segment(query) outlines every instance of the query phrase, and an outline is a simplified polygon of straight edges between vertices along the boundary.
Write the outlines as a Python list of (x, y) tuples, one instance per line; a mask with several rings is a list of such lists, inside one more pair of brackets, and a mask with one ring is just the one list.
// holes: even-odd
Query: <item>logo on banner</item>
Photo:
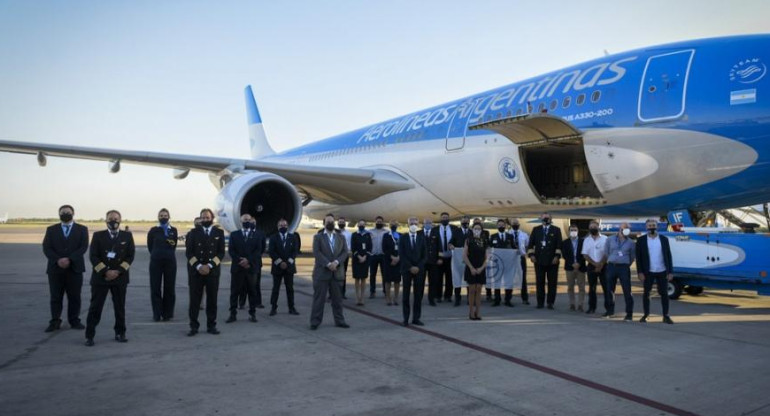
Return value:
[(505, 270), (505, 264), (501, 257), (497, 254), (493, 252), (490, 257), (488, 262), (486, 271), (487, 273), (487, 278), (495, 283), (495, 287), (500, 287), (500, 282), (502, 281)]

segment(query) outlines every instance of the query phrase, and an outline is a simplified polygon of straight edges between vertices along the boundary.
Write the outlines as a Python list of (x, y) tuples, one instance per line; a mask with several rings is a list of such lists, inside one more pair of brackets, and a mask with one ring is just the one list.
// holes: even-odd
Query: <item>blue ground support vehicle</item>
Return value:
[(770, 234), (756, 234), (742, 233), (732, 229), (704, 228), (693, 229), (685, 228), (683, 232), (668, 232), (660, 234), (668, 236), (671, 246), (674, 268), (674, 279), (669, 284), (669, 296), (674, 300), (684, 292), (690, 294), (700, 294), (704, 287), (721, 289), (756, 290), (759, 295), (770, 295), (770, 278), (767, 273), (770, 269)]

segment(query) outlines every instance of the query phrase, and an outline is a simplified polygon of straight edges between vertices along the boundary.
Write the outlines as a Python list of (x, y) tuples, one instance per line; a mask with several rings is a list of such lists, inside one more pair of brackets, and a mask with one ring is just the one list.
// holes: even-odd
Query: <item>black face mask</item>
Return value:
[(208, 228), (212, 226), (213, 222), (214, 221), (201, 221), (201, 226)]
[(498, 229), (500, 233), (504, 233), (505, 231), (505, 227), (498, 227)]
[(69, 213), (62, 213), (59, 218), (62, 222), (67, 223), (73, 220), (73, 214)]
[(285, 234), (287, 231), (288, 230), (287, 227), (280, 227), (279, 230), (280, 233)]
[(590, 234), (593, 235), (598, 235), (599, 231), (599, 230), (595, 228), (591, 228), (590, 230)]
[(467, 229), (469, 227), (469, 223), (465, 222), (464, 222), (462, 223), (461, 224), (462, 228)]
[(358, 226), (358, 228), (359, 232), (363, 233), (365, 230), (365, 226)]
[(378, 229), (382, 229), (384, 225), (381, 223), (376, 223), (376, 228)]
[(441, 220), (441, 222), (440, 222), (443, 226), (447, 226), (449, 224), (449, 220), (448, 219), (446, 220)]
[(334, 229), (334, 223), (328, 223), (325, 225), (325, 229), (329, 231), (333, 231)]
[(346, 222), (340, 222), (339, 221), (338, 226), (340, 229), (344, 229), (346, 226), (347, 225)]
[(543, 224), (548, 225), (552, 224), (551, 223), (551, 218), (545, 218), (542, 220)]
[(648, 233), (653, 235), (657, 232), (657, 228), (649, 228), (647, 229)]
[(392, 232), (396, 232), (398, 227), (396, 226), (391, 226), (390, 228)]
[(159, 221), (160, 224), (165, 225), (169, 222), (169, 219), (167, 218), (160, 218)]
[(242, 228), (246, 230), (250, 229), (252, 225), (250, 222), (243, 222), (242, 224)]
[(516, 231), (520, 229), (518, 228), (521, 227), (517, 224), (513, 225), (512, 224), (512, 229)]
[(120, 225), (120, 222), (118, 221), (109, 221), (107, 224), (110, 230), (114, 230), (113, 231), (118, 229)]

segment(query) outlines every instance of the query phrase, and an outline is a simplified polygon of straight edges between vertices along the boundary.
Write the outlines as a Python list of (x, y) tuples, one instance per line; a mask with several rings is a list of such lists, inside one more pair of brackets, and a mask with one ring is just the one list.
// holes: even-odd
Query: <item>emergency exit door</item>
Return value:
[(693, 56), (695, 50), (689, 49), (653, 56), (648, 58), (643, 75), (639, 93), (638, 112), (639, 120), (645, 122), (654, 122), (679, 118), (684, 114), (686, 99), (687, 82)]

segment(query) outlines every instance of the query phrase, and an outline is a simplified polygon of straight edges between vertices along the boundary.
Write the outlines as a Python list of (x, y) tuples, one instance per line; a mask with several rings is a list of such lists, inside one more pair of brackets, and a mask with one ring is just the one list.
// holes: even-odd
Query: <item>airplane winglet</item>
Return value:
[(252, 158), (256, 159), (274, 154), (276, 153), (269, 144), (267, 138), (253, 93), (251, 86), (249, 84), (245, 89), (245, 99), (247, 114), (247, 120), (249, 132), (250, 147)]

